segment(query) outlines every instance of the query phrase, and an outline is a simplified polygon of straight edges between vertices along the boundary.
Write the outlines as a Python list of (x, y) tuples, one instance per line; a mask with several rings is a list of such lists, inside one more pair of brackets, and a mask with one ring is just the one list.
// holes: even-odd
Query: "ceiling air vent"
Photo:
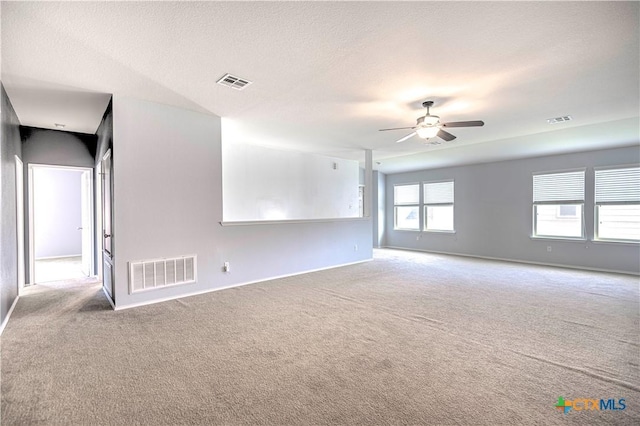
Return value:
[(216, 82), (219, 84), (225, 86), (230, 87), (237, 90), (242, 90), (253, 82), (234, 76), (230, 74), (226, 74)]
[(547, 122), (550, 124), (555, 124), (570, 121), (572, 120), (572, 117), (569, 115), (565, 116), (564, 116), (547, 119)]

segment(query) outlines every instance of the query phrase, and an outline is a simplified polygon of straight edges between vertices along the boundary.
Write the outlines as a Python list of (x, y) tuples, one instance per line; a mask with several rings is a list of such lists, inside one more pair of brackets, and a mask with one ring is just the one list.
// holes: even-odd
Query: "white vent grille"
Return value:
[(219, 84), (225, 86), (230, 87), (237, 90), (241, 90), (252, 83), (251, 81), (234, 76), (230, 74), (226, 74), (216, 82)]
[(570, 121), (572, 120), (572, 116), (568, 115), (566, 116), (564, 116), (547, 119), (547, 122), (550, 124), (555, 124)]
[(130, 262), (129, 265), (129, 287), (130, 293), (135, 293), (169, 286), (193, 283), (197, 281), (197, 257), (193, 255), (174, 258), (158, 259)]

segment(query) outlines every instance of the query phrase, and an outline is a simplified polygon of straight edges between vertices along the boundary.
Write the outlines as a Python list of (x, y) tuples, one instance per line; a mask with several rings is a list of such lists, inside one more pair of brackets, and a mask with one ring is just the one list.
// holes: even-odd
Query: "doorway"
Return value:
[(93, 275), (94, 270), (93, 261), (93, 170), (89, 168), (30, 164), (28, 172), (29, 196), (29, 277), (32, 284), (45, 282), (84, 278)]

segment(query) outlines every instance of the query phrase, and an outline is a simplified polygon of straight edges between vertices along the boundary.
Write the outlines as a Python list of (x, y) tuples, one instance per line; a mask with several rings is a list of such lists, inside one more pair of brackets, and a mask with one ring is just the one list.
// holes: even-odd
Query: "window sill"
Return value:
[(337, 218), (315, 219), (294, 219), (272, 220), (237, 221), (225, 221), (219, 222), (221, 226), (234, 226), (257, 225), (291, 224), (318, 223), (343, 222), (354, 221), (367, 221), (371, 219), (370, 217), (354, 217), (350, 218)]
[(634, 245), (640, 245), (640, 241), (636, 240), (624, 240), (602, 239), (594, 239), (591, 243), (598, 244), (613, 244)]
[(400, 231), (417, 232), (422, 232), (418, 229), (413, 229), (399, 228), (395, 228), (392, 230), (396, 231)]
[(563, 237), (541, 236), (530, 236), (531, 241), (532, 240), (538, 240), (545, 241), (543, 240), (553, 241), (557, 241), (578, 242), (582, 243), (588, 241), (586, 238), (582, 237)]
[(455, 235), (456, 233), (456, 231), (438, 230), (425, 230), (421, 232), (427, 233), (438, 234), (444, 234)]

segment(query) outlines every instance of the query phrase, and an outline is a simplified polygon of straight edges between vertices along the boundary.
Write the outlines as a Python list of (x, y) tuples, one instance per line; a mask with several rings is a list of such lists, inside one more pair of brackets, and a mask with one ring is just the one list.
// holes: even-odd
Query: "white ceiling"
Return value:
[[(111, 93), (178, 106), (223, 117), (224, 135), (237, 141), (360, 159), (362, 149), (373, 149), (378, 170), (391, 172), (634, 144), (639, 142), (640, 80), (639, 2), (123, 2), (2, 2), (2, 80), (22, 124), (53, 129), (55, 123), (66, 123), (66, 130), (94, 133)], [(431, 111), (444, 121), (485, 120), (485, 127), (449, 129), (458, 139), (439, 146), (425, 146), (417, 136), (399, 144), (394, 143), (408, 131), (377, 132), (378, 128), (411, 126), (424, 112), (420, 105), (426, 98), (437, 102)], [(214, 83), (227, 72), (254, 82), (241, 92)], [(574, 121), (549, 126), (545, 119), (572, 114)]]

